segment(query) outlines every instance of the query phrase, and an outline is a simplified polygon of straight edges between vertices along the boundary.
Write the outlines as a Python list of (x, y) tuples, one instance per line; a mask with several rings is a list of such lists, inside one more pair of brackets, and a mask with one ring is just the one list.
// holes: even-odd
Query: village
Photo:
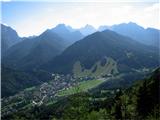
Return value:
[(62, 90), (66, 90), (72, 87), (77, 85), (79, 82), (84, 81), (95, 79), (92, 77), (77, 77), (70, 75), (64, 75), (56, 74), (52, 74), (52, 80), (48, 82), (46, 82), (36, 87), (34, 87), (28, 88), (21, 92), (13, 96), (7, 97), (9, 98), (4, 98), (1, 100), (3, 109), (1, 113), (2, 113), (2, 116), (8, 114), (15, 112), (18, 110), (24, 109), (25, 107), (36, 106), (36, 105), (39, 106), (43, 104), (47, 104), (49, 102), (55, 101), (61, 97), (57, 95), (58, 91)]

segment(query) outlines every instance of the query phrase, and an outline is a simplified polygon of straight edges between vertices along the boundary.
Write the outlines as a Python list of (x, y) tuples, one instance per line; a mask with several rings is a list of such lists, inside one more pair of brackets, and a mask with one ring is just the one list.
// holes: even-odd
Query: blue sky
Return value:
[(141, 0), (141, 2), (134, 2), (138, 0), (133, 0), (123, 0), (120, 2), (116, 2), (119, 0), (107, 0), (109, 1), (103, 0), (89, 0), (76, 0), (76, 2), (73, 0), (59, 0), (52, 0), (52, 2), (48, 0), (44, 2), (44, 0), (31, 0), (30, 2), (22, 1), (21, 2), (17, 0), (14, 2), (10, 0), (3, 0), (9, 2), (2, 2), (1, 7), (2, 16), (1, 21), (2, 23), (12, 27), (17, 31), (20, 36), (24, 36), (37, 35), (44, 31), (45, 29), (54, 27), (60, 23), (64, 23), (73, 27), (77, 28), (87, 25), (85, 24), (90, 24), (97, 28), (98, 26), (103, 25), (108, 25), (119, 24), (119, 23), (132, 21), (144, 27), (149, 27), (160, 28), (159, 21), (159, 5), (158, 0)]

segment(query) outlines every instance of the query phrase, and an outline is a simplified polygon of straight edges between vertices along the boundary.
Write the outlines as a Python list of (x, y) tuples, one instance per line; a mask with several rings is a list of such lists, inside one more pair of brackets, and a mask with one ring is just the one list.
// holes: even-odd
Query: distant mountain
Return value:
[(6, 50), (15, 44), (21, 41), (21, 40), (16, 31), (10, 27), (9, 27), (5, 25), (1, 24), (1, 47), (2, 57), (4, 53), (5, 55)]
[(97, 32), (90, 35), (79, 41), (78, 41), (69, 47), (60, 55), (56, 57), (52, 60), (43, 66), (43, 68), (49, 71), (54, 72), (61, 73), (65, 74), (72, 73), (76, 75), (92, 76), (92, 73), (95, 73), (96, 75), (115, 74), (121, 72), (125, 72), (132, 71), (138, 69), (154, 67), (158, 65), (158, 50), (155, 48), (149, 47), (144, 45), (129, 38), (116, 33), (116, 32), (106, 30), (102, 32)]
[(24, 39), (24, 40), (11, 47), (6, 53), (6, 54), (2, 60), (2, 64), (3, 63), (9, 67), (14, 68), (25, 70), (30, 70), (38, 67), (38, 66), (47, 62), (57, 55), (61, 53), (66, 47), (66, 44), (64, 40), (55, 33), (50, 30), (47, 30), (44, 32), (39, 36), (31, 38)]
[(54, 28), (50, 30), (54, 32), (63, 38), (65, 41), (66, 39), (66, 42), (68, 46), (77, 41), (83, 38), (83, 36), (79, 31), (74, 29), (69, 26), (67, 26), (64, 24), (59, 24)]
[(51, 79), (51, 75), (48, 73), (44, 71), (39, 71), (27, 72), (19, 71), (8, 68), (7, 68), (2, 65), (1, 71), (2, 69), (1, 82), (1, 87), (2, 97), (7, 97), (11, 95), (13, 95), (26, 88), (41, 84), (42, 83), (47, 81)]
[(80, 32), (85, 36), (86, 36), (93, 33), (97, 31), (93, 26), (87, 24), (86, 26), (79, 29)]
[(20, 38), (23, 40), (27, 39), (31, 39), (36, 37), (38, 36), (34, 35), (32, 36), (24, 37)]
[(110, 29), (110, 26), (102, 25), (103, 26), (99, 26), (98, 31), (103, 31), (107, 29)]
[(71, 32), (74, 32), (78, 30), (76, 29), (75, 29), (68, 25), (68, 26), (65, 27)]
[(140, 26), (135, 23), (131, 22), (127, 23), (124, 23), (116, 25), (111, 26), (110, 29), (111, 30), (112, 30), (118, 33), (132, 38), (137, 41), (147, 45), (150, 45), (159, 47), (160, 43), (160, 39), (159, 38), (160, 34), (160, 30), (151, 28), (144, 29), (144, 28)]

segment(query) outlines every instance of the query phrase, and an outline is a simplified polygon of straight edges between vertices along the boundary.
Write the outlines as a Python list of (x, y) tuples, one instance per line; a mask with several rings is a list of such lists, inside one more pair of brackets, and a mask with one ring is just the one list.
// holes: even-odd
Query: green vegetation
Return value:
[[(159, 85), (160, 69), (157, 69), (153, 74), (152, 76), (136, 83), (131, 87), (125, 90), (117, 89), (113, 91), (115, 91), (113, 96), (111, 97), (106, 97), (106, 99), (96, 99), (95, 96), (98, 93), (93, 93), (83, 92), (72, 95), (69, 96), (62, 99), (55, 103), (47, 105), (35, 106), (31, 106), (30, 108), (13, 113), (7, 116), (3, 116), (1, 120), (26, 120), (30, 119), (43, 120), (109, 120), (107, 119), (116, 120), (131, 120), (129, 119), (136, 120), (158, 120), (160, 119), (159, 112), (160, 114), (159, 91)], [(103, 91), (102, 93), (106, 92), (107, 91)], [(101, 93), (99, 97), (101, 97)]]
[[(85, 69), (82, 67), (80, 62), (78, 61), (74, 64), (73, 71), (74, 75), (78, 77), (86, 77), (84, 76), (96, 77), (103, 76), (109, 74), (114, 74), (118, 73), (117, 66), (116, 60), (115, 62), (112, 58), (104, 58), (103, 61), (99, 61), (94, 64), (91, 68), (92, 69)], [(104, 60), (106, 61), (104, 62), (106, 63), (102, 64)]]
[[(107, 30), (100, 32), (96, 32), (90, 35), (75, 43), (66, 49), (60, 55), (56, 57), (41, 68), (48, 71), (61, 74), (66, 74), (75, 73), (81, 76), (81, 73), (89, 75), (91, 74), (92, 77), (92, 72), (94, 73), (93, 75), (99, 72), (99, 71), (107, 73), (110, 73), (112, 67), (113, 68), (115, 73), (118, 71), (120, 73), (124, 73), (124, 72), (128, 73), (133, 71), (133, 69), (152, 68), (156, 67), (159, 65), (158, 56), (158, 49), (148, 48), (144, 45), (143, 44), (139, 44), (133, 40), (127, 37), (121, 35), (109, 30)], [(111, 63), (106, 66), (109, 68), (107, 68), (102, 65), (98, 65), (99, 61), (100, 63), (105, 59), (103, 58), (107, 58), (106, 64), (110, 61), (111, 61), (117, 64), (113, 65)], [(76, 67), (79, 69), (74, 69), (74, 67)], [(105, 71), (109, 69), (108, 72)]]
[[(156, 70), (150, 77), (147, 77), (155, 67), (159, 66), (159, 51), (157, 45), (159, 39), (157, 30), (151, 28), (144, 30), (140, 27), (134, 30), (135, 24), (130, 23), (132, 30), (122, 24), (123, 29), (115, 30), (117, 25), (113, 26), (114, 31), (107, 30), (94, 32), (94, 33), (83, 37), (80, 32), (62, 24), (52, 29), (47, 30), (38, 36), (27, 37), (19, 38), (16, 31), (7, 26), (1, 25), (2, 29), (2, 82), (2, 98), (1, 100), (2, 104), (1, 115), (3, 120), (160, 120), (160, 98), (159, 94), (160, 90), (160, 68)], [(138, 39), (147, 43), (152, 42), (156, 43), (156, 47), (147, 46), (134, 41), (132, 38)], [(136, 79), (138, 82), (134, 83)], [(138, 37), (132, 37), (138, 35)], [(131, 31), (127, 33), (128, 30)]]
[(23, 90), (25, 91), (31, 91), (35, 89), (37, 87), (34, 86), (32, 87), (30, 87)]
[(30, 87), (31, 87), (42, 84), (44, 82), (51, 80), (51, 74), (47, 72), (40, 70), (27, 72), (16, 70), (10, 68), (6, 68), (6, 67), (2, 65), (2, 69), (1, 67), (2, 73), (0, 74), (2, 74), (1, 78), (2, 78), (1, 84), (2, 90), (2, 97), (7, 97), (13, 95), (14, 95), (20, 91), (26, 89), (26, 88), (30, 88), (30, 89), (29, 90), (33, 89), (35, 88), (31, 88)]
[(65, 90), (59, 91), (57, 95), (60, 96), (65, 96), (73, 94), (80, 92), (83, 92), (93, 88), (99, 85), (105, 81), (103, 80), (99, 80), (101, 79), (97, 80), (92, 80), (80, 82), (79, 84), (73, 87), (69, 87), (71, 88)]

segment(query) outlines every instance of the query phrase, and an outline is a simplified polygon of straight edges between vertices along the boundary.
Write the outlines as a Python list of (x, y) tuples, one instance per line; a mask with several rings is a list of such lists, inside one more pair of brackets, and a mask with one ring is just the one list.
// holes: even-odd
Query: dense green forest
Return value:
[(79, 93), (63, 98), (57, 102), (52, 104), (38, 106), (34, 106), (30, 107), (29, 108), (22, 111), (5, 116), (4, 115), (2, 119), (22, 120), (34, 119), (39, 120), (73, 120), (104, 120), (113, 119), (117, 120), (117, 119), (121, 120), (136, 119), (140, 120), (144, 119), (149, 120), (156, 120), (160, 119), (159, 113), (160, 113), (159, 109), (160, 111), (159, 105), (160, 107), (159, 98), (159, 94), (160, 86), (159, 88), (160, 69), (157, 69), (151, 76), (143, 80), (139, 81), (135, 83), (130, 87), (124, 90), (120, 89), (116, 89), (112, 91), (114, 93), (109, 95), (101, 92), (101, 94), (97, 97), (95, 92), (90, 92), (92, 93), (87, 92)]
[(42, 70), (27, 71), (27, 72), (16, 70), (9, 68), (5, 67), (2, 65), (1, 71), (2, 70), (1, 74), (2, 79), (1, 83), (2, 89), (2, 97), (7, 97), (13, 95), (26, 88), (41, 84), (46, 81), (50, 80), (51, 78), (51, 74), (46, 72)]

